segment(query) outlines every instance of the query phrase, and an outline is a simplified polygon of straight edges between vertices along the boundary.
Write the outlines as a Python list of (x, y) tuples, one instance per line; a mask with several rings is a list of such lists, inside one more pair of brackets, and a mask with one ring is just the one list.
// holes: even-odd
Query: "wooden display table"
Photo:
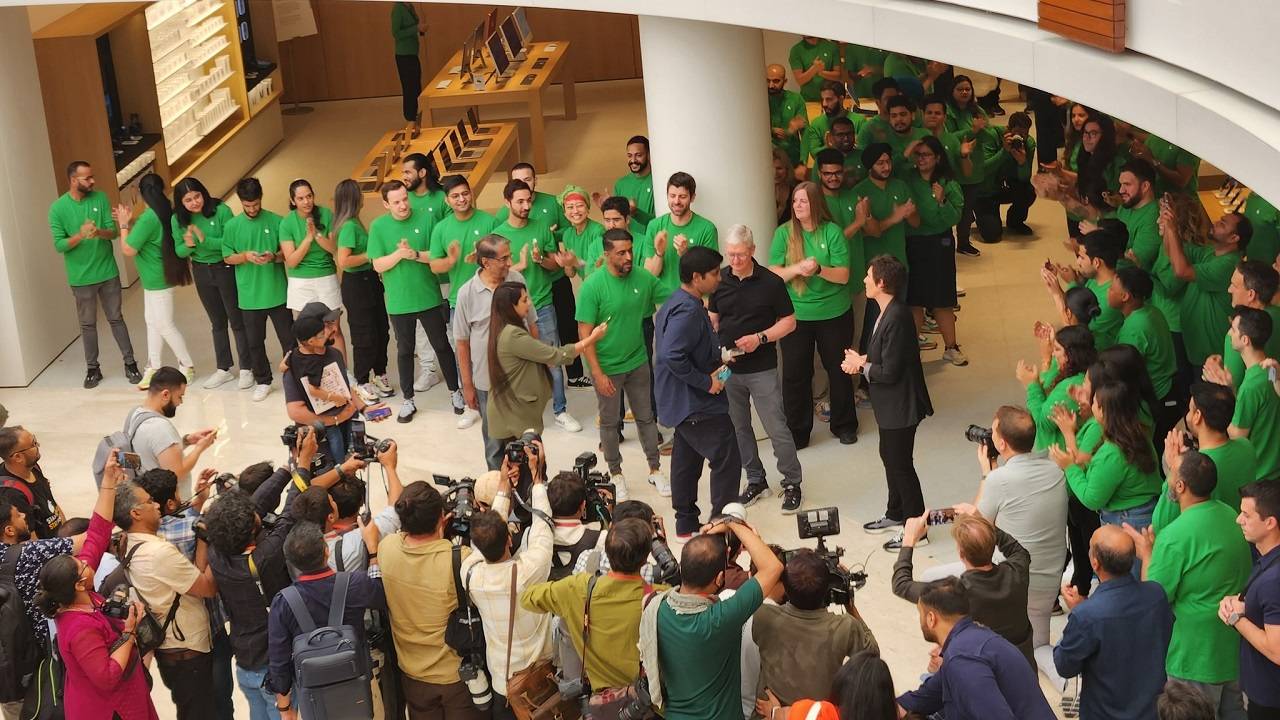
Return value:
[[(479, 90), (450, 71), (461, 64), (461, 50), (455, 52), (436, 75), (426, 83), (420, 97), (424, 125), (435, 125), (433, 111), (440, 109), (518, 103), (527, 105), (533, 163), (538, 173), (549, 171), (543, 108), (544, 94), (554, 81), (561, 83), (563, 91), (563, 120), (576, 120), (576, 101), (574, 83), (565, 56), (570, 45), (569, 41), (531, 42), (527, 59), (510, 68), (510, 77), (501, 85), (495, 85), (493, 78), (488, 78), (484, 90)], [(544, 66), (535, 69), (535, 63), (544, 59)], [(492, 68), (486, 68), (483, 75), (487, 78)]]
[[(442, 175), (459, 174), (467, 178), (474, 196), (478, 196), (492, 173), (512, 157), (519, 158), (520, 152), (517, 129), (515, 123), (483, 123), (479, 126), (482, 132), (472, 139), (492, 141), (487, 147), (473, 148), (480, 156), (465, 161), (476, 164), (471, 169), (463, 171), (443, 169), (439, 155), (433, 156)], [(401, 178), (401, 164), (404, 156), (413, 153), (427, 153), (435, 150), (453, 128), (423, 127), (418, 138), (411, 140), (395, 162), (389, 164), (386, 170), (370, 188), (361, 188), (367, 199), (375, 199), (380, 202), (379, 188), (384, 181)], [(351, 177), (359, 182), (380, 154), (391, 149), (397, 141), (397, 135), (406, 131), (402, 128), (386, 132), (355, 167)]]
[[(1224, 216), (1227, 212), (1227, 208), (1223, 206), (1212, 190), (1201, 190), (1198, 194), (1202, 205), (1205, 210), (1210, 222), (1216, 222)], [(1241, 198), (1247, 198), (1251, 191), (1248, 189), (1243, 189)]]

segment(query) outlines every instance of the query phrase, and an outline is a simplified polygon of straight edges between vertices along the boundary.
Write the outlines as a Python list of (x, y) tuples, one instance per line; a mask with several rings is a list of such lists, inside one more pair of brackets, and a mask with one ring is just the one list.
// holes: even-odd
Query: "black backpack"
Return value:
[[(548, 579), (552, 581), (562, 579), (571, 575), (579, 557), (583, 553), (591, 550), (597, 546), (602, 530), (587, 528), (577, 542), (572, 545), (553, 547), (551, 568)], [(567, 552), (569, 556), (567, 560), (561, 561), (561, 552)]]
[(23, 700), (28, 686), (35, 672), (41, 656), (40, 648), (33, 631), (16, 583), (16, 567), (24, 546), (23, 544), (8, 545), (4, 560), (0, 564), (0, 702), (9, 703)]
[(359, 640), (354, 627), (343, 622), (351, 574), (344, 572), (336, 573), (326, 626), (318, 627), (295, 585), (283, 589), (280, 594), (288, 604), (301, 631), (292, 642), (292, 660), (295, 677), (293, 699), (301, 717), (311, 720), (366, 720), (374, 717), (371, 687), (371, 671), (368, 647)]

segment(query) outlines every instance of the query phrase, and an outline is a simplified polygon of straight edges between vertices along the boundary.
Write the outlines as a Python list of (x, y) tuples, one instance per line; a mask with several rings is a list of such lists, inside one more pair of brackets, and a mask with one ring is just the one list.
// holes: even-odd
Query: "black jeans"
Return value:
[(1097, 511), (1088, 509), (1073, 494), (1069, 492), (1068, 521), (1067, 527), (1072, 568), (1071, 585), (1075, 587), (1082, 597), (1088, 597), (1094, 572), (1089, 559), (1089, 549), (1091, 537), (1101, 524)]
[(677, 534), (695, 533), (700, 526), (700, 511), (697, 505), (698, 487), (704, 459), (710, 464), (710, 477), (711, 515), (719, 514), (725, 505), (736, 501), (739, 493), (742, 468), (733, 424), (728, 413), (698, 413), (688, 417), (676, 427), (671, 460), (671, 473), (672, 505), (675, 512)]
[(230, 370), (233, 366), (228, 325), (235, 338), (239, 368), (250, 369), (252, 365), (242, 314), (239, 306), (234, 267), (225, 263), (211, 264), (192, 262), (192, 272), (198, 296), (210, 321), (217, 369)]
[(386, 374), (388, 361), (389, 323), (385, 305), (385, 291), (382, 281), (375, 271), (343, 273), (341, 287), (342, 300), (348, 314), (355, 377), (360, 384), (368, 380), (371, 372), (378, 375)]
[(412, 122), (416, 117), (418, 110), (418, 101), (421, 90), (421, 64), (418, 55), (405, 55), (395, 54), (395, 62), (402, 92), (403, 108), (403, 115), (406, 122)]
[(879, 452), (885, 471), (888, 493), (885, 517), (900, 521), (921, 515), (925, 509), (920, 483), (913, 462), (914, 442), (918, 424), (903, 428), (879, 428)]
[(217, 704), (209, 697), (214, 666), (212, 653), (203, 653), (193, 658), (173, 661), (168, 661), (163, 653), (157, 653), (156, 658), (161, 678), (164, 684), (170, 691), (172, 700), (176, 708), (177, 720), (215, 720), (217, 716)]
[(397, 363), (401, 393), (406, 400), (414, 398), (415, 342), (417, 324), (422, 326), (436, 355), (437, 365), (444, 376), (448, 389), (453, 392), (459, 388), (458, 373), (455, 355), (448, 342), (445, 324), (446, 315), (439, 306), (421, 312), (389, 315), (396, 339)]
[(222, 626), (216, 624), (212, 630), (212, 650), (211, 654), (212, 674), (212, 689), (216, 716), (221, 720), (234, 720), (234, 706), (233, 695), (235, 690), (234, 673), (232, 666), (233, 652), (228, 634)]
[(1250, 701), (1247, 708), (1247, 714), (1248, 720), (1280, 720), (1280, 707), (1272, 707), (1264, 706), (1251, 700)]
[[(1007, 226), (1024, 225), (1028, 216), (1029, 210), (1036, 199), (1035, 191), (1030, 182), (1005, 178), (995, 194), (977, 198), (975, 206), (976, 221), (980, 235), (984, 242), (997, 242), (1002, 238), (1003, 228)], [(1006, 220), (1002, 226), (1000, 215), (1001, 204), (1009, 204)]]
[(960, 185), (963, 193), (963, 204), (960, 218), (955, 228), (957, 248), (973, 247), (970, 237), (972, 226), (975, 220), (975, 210), (977, 198), (978, 185), (974, 184)]
[[(561, 345), (573, 345), (579, 341), (576, 317), (576, 302), (572, 286), (572, 282), (567, 276), (563, 276), (552, 283), (552, 302), (555, 310), (559, 341)], [(577, 379), (582, 377), (584, 373), (581, 357), (574, 359), (565, 369), (567, 379)]]
[(813, 359), (815, 348), (828, 375), (830, 408), (830, 430), (837, 437), (847, 434), (856, 434), (858, 427), (851, 377), (839, 367), (844, 358), (844, 351), (852, 346), (854, 322), (851, 309), (832, 319), (816, 321), (797, 321), (796, 330), (781, 340), (783, 405), (787, 423), (798, 450), (808, 445), (814, 421), (813, 395), (812, 391)]
[(245, 334), (248, 345), (255, 384), (270, 385), (273, 379), (272, 367), (266, 351), (266, 327), (268, 318), (271, 322), (283, 354), (293, 348), (295, 342), (292, 331), (293, 316), (291, 311), (284, 304), (274, 308), (255, 310), (242, 310)]

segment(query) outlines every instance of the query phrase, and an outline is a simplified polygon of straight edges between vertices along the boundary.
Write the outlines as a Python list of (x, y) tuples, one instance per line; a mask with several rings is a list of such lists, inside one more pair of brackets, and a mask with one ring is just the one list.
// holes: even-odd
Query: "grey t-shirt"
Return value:
[(1066, 554), (1066, 531), (1068, 496), (1063, 471), (1043, 453), (1032, 452), (1012, 457), (1004, 466), (991, 471), (985, 481), (977, 507), (980, 513), (1018, 541), (1031, 554), (1030, 581), (1032, 586), (1055, 587), (1059, 585)]
[[(453, 333), (455, 341), (467, 340), (471, 351), (472, 382), (477, 390), (487, 392), (490, 387), (488, 360), (488, 340), (493, 291), (479, 278), (478, 271), (459, 288), (453, 315)], [(505, 281), (523, 283), (527, 282), (519, 272), (510, 270)], [(537, 323), (531, 312), (527, 324)]]
[[(368, 566), (368, 559), (361, 528), (357, 526), (347, 531), (326, 533), (325, 539), (329, 549), (329, 566), (335, 570), (339, 570), (337, 561), (338, 555), (337, 549), (338, 539), (342, 539), (342, 570), (349, 572), (366, 570)], [(371, 521), (378, 527), (380, 539), (400, 531), (400, 520), (394, 506), (388, 505), (372, 517)]]
[[(172, 445), (178, 445), (180, 450), (183, 442), (181, 434), (169, 419), (162, 416), (147, 418), (139, 425), (133, 439), (133, 450), (140, 456), (142, 472), (161, 467), (157, 457)], [(190, 477), (179, 477), (179, 496), (183, 498), (191, 497)], [(127, 418), (130, 424), (136, 414), (145, 408), (134, 408)]]

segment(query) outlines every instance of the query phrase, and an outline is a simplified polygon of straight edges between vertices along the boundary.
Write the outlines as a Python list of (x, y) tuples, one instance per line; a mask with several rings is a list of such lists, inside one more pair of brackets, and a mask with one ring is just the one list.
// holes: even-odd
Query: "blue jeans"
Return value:
[(335, 465), (342, 463), (349, 455), (351, 438), (350, 429), (350, 420), (339, 425), (326, 427), (326, 436), (329, 455)]
[(265, 689), (263, 685), (267, 671), (265, 667), (259, 670), (246, 669), (236, 664), (236, 679), (241, 691), (244, 695), (250, 710), (250, 720), (279, 720), (280, 715), (276, 707), (276, 699), (275, 694)]
[[(539, 339), (544, 343), (553, 346), (559, 346), (560, 342), (554, 304), (537, 309), (537, 319)], [(567, 410), (567, 401), (565, 393), (565, 382), (563, 369), (558, 365), (550, 366), (553, 396), (552, 401), (554, 414), (559, 415)]]
[[(1149, 501), (1136, 507), (1116, 511), (1104, 510), (1099, 511), (1099, 518), (1102, 523), (1118, 526), (1125, 524), (1140, 532), (1151, 525), (1153, 511), (1159, 498), (1153, 498)], [(1135, 558), (1132, 574), (1136, 579), (1141, 580), (1142, 568), (1141, 560)]]

